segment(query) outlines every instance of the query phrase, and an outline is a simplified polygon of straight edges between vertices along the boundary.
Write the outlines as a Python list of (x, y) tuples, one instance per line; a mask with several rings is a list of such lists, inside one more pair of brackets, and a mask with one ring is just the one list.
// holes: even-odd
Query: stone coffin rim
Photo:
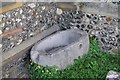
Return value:
[[(35, 64), (45, 66), (43, 67), (48, 66), (54, 66), (59, 68), (60, 69), (64, 69), (68, 66), (67, 65), (73, 64), (74, 60), (75, 59), (79, 56), (81, 57), (89, 51), (89, 37), (87, 33), (87, 32), (84, 31), (80, 32), (81, 30), (79, 29), (77, 29), (77, 32), (76, 32), (75, 32), (76, 30), (74, 31), (70, 33), (74, 33), (73, 32), (78, 33), (78, 35), (80, 35), (81, 32), (81, 35), (83, 36), (76, 36), (80, 38), (76, 39), (78, 40), (75, 39), (76, 42), (74, 42), (70, 44), (68, 42), (68, 46), (66, 46), (63, 48), (61, 49), (63, 50), (58, 50), (54, 52), (51, 53), (54, 55), (44, 55), (44, 54), (42, 55), (43, 52), (41, 53), (34, 50), (32, 53), (32, 50), (30, 54), (31, 54), (30, 58), (31, 56), (31, 59)], [(45, 47), (44, 48), (40, 47), (39, 46), (43, 46), (41, 45), (38, 46), (38, 49), (38, 50), (42, 48), (44, 51)], [(64, 42), (63, 43), (63, 44), (67, 42), (66, 41)], [(65, 34), (64, 38), (66, 36)], [(56, 45), (55, 43), (55, 45), (54, 48)], [(76, 51), (77, 49), (77, 52), (75, 52)], [(72, 36), (74, 36), (73, 34)], [(62, 38), (61, 36), (60, 38)], [(55, 40), (57, 40), (56, 38)], [(60, 45), (62, 45), (61, 43)], [(59, 46), (58, 44), (57, 46)], [(74, 55), (74, 51), (75, 53)], [(61, 55), (62, 53), (62, 57)], [(43, 44), (44, 46), (44, 43)], [(84, 45), (85, 44), (87, 45)], [(84, 46), (81, 46), (82, 45)]]
[[(78, 41), (82, 38), (87, 36), (87, 32), (83, 31), (79, 29), (67, 29), (68, 32), (69, 31), (78, 31), (80, 34), (80, 36), (76, 41), (69, 44), (63, 48), (58, 50), (54, 52), (51, 52), (54, 54), (48, 55), (46, 56), (54, 56), (55, 54), (54, 53), (58, 54), (57, 53), (57, 52), (62, 51), (65, 49), (66, 49), (70, 46), (76, 43), (78, 43)], [(41, 41), (45, 40), (43, 39), (41, 40), (39, 41), (39, 42), (35, 43), (32, 49), (31, 48), (31, 52), (33, 51), (37, 51), (33, 49), (36, 47), (37, 47), (40, 42), (40, 41)], [(48, 37), (44, 38), (47, 39), (55, 35), (66, 31), (66, 30), (62, 30), (64, 31), (59, 31), (55, 34), (49, 35)], [(42, 55), (45, 56), (47, 55)]]

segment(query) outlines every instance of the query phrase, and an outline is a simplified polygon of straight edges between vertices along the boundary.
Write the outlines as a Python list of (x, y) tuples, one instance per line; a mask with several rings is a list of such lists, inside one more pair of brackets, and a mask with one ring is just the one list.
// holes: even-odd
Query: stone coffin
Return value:
[(61, 69), (63, 69), (67, 67), (68, 65), (73, 63), (74, 61), (74, 59), (78, 58), (78, 56), (82, 57), (82, 55), (88, 52), (89, 48), (89, 38), (87, 33), (83, 31), (81, 31), (77, 29), (69, 29), (67, 30), (58, 32), (52, 35), (51, 35), (35, 44), (32, 48), (30, 54), (31, 54), (31, 58), (34, 63), (44, 66), (55, 66)]

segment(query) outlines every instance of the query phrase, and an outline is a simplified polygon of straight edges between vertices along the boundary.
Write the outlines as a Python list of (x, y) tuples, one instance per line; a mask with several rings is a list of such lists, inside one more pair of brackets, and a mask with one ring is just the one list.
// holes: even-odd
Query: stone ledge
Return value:
[[(8, 77), (12, 77), (13, 75), (12, 74), (12, 73), (16, 73), (17, 70), (19, 70), (15, 68), (17, 63), (18, 61), (19, 63), (19, 58), (20, 60), (27, 57), (28, 59), (29, 56), (28, 55), (29, 51), (34, 44), (35, 43), (44, 38), (57, 31), (60, 30), (59, 26), (54, 26), (50, 28), (46, 30), (45, 30), (36, 36), (31, 38), (31, 39), (28, 40), (23, 42), (21, 45), (17, 46), (14, 48), (8, 51), (9, 52), (1, 53), (4, 55), (0, 55), (1, 58), (2, 56), (2, 64), (0, 65), (0, 69), (1, 67), (5, 69), (2, 69), (2, 73), (6, 75), (6, 70), (8, 66), (12, 66), (12, 68), (8, 68), (7, 72), (8, 71), (9, 72), (8, 75), (12, 75), (12, 76), (8, 76)], [(16, 69), (12, 72), (11, 74), (11, 69)], [(19, 64), (21, 65), (22, 63), (21, 61)], [(23, 70), (25, 68), (23, 67), (22, 67)], [(20, 69), (21, 67), (19, 65)], [(23, 71), (22, 69), (21, 72)], [(18, 75), (20, 74), (15, 74)], [(17, 77), (16, 75), (15, 77)]]
[(92, 3), (87, 2), (87, 3), (84, 4), (86, 5), (83, 5), (82, 11), (86, 13), (96, 14), (100, 15), (109, 16), (113, 17), (118, 18), (118, 8), (119, 10), (118, 5), (115, 5), (110, 3), (106, 3), (100, 2), (102, 3), (90, 2)]

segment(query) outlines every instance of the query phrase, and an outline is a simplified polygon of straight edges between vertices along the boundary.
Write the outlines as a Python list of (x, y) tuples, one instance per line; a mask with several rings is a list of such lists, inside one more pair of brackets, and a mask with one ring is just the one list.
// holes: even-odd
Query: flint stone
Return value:
[(106, 77), (106, 80), (120, 80), (120, 73), (119, 72), (111, 71), (113, 70), (109, 71)]
[(77, 56), (83, 57), (81, 56), (89, 51), (89, 39), (88, 35), (85, 31), (81, 31), (78, 29), (69, 29), (67, 30), (58, 32), (45, 38), (37, 43), (33, 46), (30, 53), (32, 61), (37, 64), (44, 66), (55, 66), (61, 69), (65, 69), (67, 66), (68, 65), (72, 64), (75, 61), (73, 60), (79, 57)]

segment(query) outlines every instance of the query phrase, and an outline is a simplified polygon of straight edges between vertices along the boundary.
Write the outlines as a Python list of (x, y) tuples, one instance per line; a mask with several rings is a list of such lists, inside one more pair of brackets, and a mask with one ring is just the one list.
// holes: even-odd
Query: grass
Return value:
[(96, 79), (94, 78), (105, 80), (106, 76), (108, 72), (108, 71), (113, 70), (119, 72), (120, 72), (120, 55), (116, 54), (118, 55), (113, 55), (109, 53), (101, 51), (98, 45), (97, 39), (95, 38), (90, 38), (90, 48), (88, 53), (84, 55), (83, 56), (82, 58), (78, 57), (79, 58), (74, 60), (74, 64), (73, 64), (69, 66), (64, 70), (60, 70), (56, 67), (51, 67), (45, 66), (47, 67), (40, 66), (36, 64), (34, 64), (30, 59), (30, 61), (28, 65), (28, 70), (30, 74), (30, 78), (58, 78), (82, 78), (80, 79), (84, 78), (85, 79), (89, 78)]

